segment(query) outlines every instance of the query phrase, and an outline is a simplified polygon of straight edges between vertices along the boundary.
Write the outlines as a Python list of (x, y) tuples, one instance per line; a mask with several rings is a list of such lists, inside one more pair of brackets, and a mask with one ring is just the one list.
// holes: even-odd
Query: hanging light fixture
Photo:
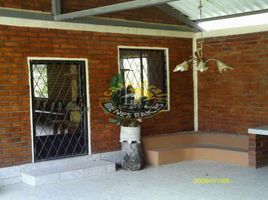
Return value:
[[(205, 59), (203, 53), (203, 45), (204, 43), (203, 32), (201, 29), (201, 35), (200, 48), (197, 48), (194, 58), (190, 58), (191, 59), (187, 60), (176, 66), (173, 72), (181, 72), (188, 71), (189, 69), (193, 64), (194, 59), (198, 62), (196, 62), (197, 65), (196, 70), (200, 72), (204, 72), (208, 70), (209, 68), (207, 64), (211, 61), (214, 61), (217, 67), (219, 72), (222, 73), (228, 70), (233, 70), (234, 68), (217, 59), (211, 58), (213, 59)], [(200, 16), (200, 20), (202, 20), (203, 14), (202, 10), (203, 6), (202, 4), (202, 0), (200, 0), (199, 5)]]
[(181, 72), (190, 70), (189, 69), (189, 68), (193, 61), (193, 59), (192, 59), (185, 61), (182, 63), (176, 66), (176, 67), (173, 71), (175, 72), (180, 71)]

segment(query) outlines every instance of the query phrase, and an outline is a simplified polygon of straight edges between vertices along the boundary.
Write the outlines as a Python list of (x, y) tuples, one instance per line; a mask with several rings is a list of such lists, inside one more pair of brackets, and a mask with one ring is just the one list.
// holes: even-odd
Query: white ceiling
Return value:
[[(202, 19), (209, 18), (224, 16), (243, 13), (248, 12), (258, 11), (261, 10), (268, 9), (268, 0), (202, 0), (203, 7), (202, 9), (203, 15)], [(200, 17), (199, 4), (200, 0), (179, 0), (181, 1), (177, 1), (169, 3), (169, 5), (175, 8), (190, 19), (192, 20), (196, 20), (200, 19)]]

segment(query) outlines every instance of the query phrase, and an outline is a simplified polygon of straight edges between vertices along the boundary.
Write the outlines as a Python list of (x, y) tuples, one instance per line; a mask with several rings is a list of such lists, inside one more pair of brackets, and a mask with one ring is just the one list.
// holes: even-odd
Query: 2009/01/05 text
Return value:
[(228, 184), (232, 182), (232, 179), (228, 178), (194, 178), (193, 181), (193, 183), (198, 184)]

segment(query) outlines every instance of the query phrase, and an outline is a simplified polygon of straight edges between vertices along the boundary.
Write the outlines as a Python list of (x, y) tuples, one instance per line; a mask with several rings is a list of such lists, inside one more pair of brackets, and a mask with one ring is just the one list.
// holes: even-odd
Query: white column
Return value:
[[(194, 59), (193, 64), (193, 85), (194, 101), (194, 131), (198, 131), (198, 77), (197, 64), (196, 59)], [(196, 38), (196, 34), (193, 38), (193, 45), (192, 43), (193, 49), (193, 58), (195, 58), (194, 52), (195, 53), (197, 49)]]

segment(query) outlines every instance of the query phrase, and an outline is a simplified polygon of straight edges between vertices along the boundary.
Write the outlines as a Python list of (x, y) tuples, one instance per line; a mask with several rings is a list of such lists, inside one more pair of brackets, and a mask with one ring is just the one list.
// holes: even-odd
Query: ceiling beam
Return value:
[[(97, 17), (87, 17), (89, 18), (81, 19), (77, 19), (70, 21), (67, 22), (75, 24), (96, 25), (103, 25), (120, 27), (139, 28), (143, 29), (160, 30), (174, 31), (189, 32), (193, 32), (195, 31), (191, 28), (186, 26), (162, 24), (151, 23), (145, 22), (132, 21), (128, 20), (113, 19)], [(43, 21), (48, 21), (55, 22), (53, 16), (49, 13), (35, 12), (27, 11), (2, 8), (0, 8), (1, 17), (17, 18), (24, 19)], [(56, 23), (60, 23), (62, 22), (58, 22)]]
[(52, 0), (51, 4), (52, 6), (52, 15), (54, 16), (62, 14), (61, 13), (61, 0)]
[(24, 10), (17, 10), (13, 9), (3, 8), (0, 7), (0, 17), (7, 17), (11, 18), (28, 19), (35, 20), (46, 21), (50, 21), (54, 19), (53, 16), (52, 17), (50, 13), (39, 12)]
[(257, 14), (268, 13), (268, 9), (263, 9), (261, 10), (253, 11), (240, 13), (236, 14), (227, 15), (223, 16), (214, 17), (202, 19), (194, 20), (196, 23), (199, 22), (213, 21), (214, 20), (227, 19), (236, 17), (240, 17), (244, 16), (253, 15)]
[(113, 19), (97, 17), (87, 17), (89, 18), (77, 19), (71, 21), (69, 22), (74, 22), (88, 24), (104, 25), (113, 26), (127, 27), (134, 28), (152, 29), (159, 30), (180, 31), (183, 32), (190, 32), (194, 33), (196, 31), (192, 28), (187, 26), (181, 25), (161, 24), (144, 22), (134, 21), (117, 19)]
[(175, 1), (179, 1), (177, 0), (134, 0), (132, 1), (104, 6), (90, 9), (79, 11), (68, 13), (57, 15), (53, 18), (58, 21), (63, 20), (67, 20), (80, 18), (85, 17), (98, 15), (116, 12), (120, 11), (124, 11), (134, 9), (152, 6), (154, 6), (171, 2)]
[(171, 6), (167, 4), (163, 5), (158, 5), (157, 7), (168, 14), (169, 15), (173, 17), (179, 21), (182, 22), (187, 25), (191, 27), (197, 32), (202, 31), (202, 28), (201, 28), (197, 25), (198, 24), (192, 21), (182, 14), (177, 10)]

